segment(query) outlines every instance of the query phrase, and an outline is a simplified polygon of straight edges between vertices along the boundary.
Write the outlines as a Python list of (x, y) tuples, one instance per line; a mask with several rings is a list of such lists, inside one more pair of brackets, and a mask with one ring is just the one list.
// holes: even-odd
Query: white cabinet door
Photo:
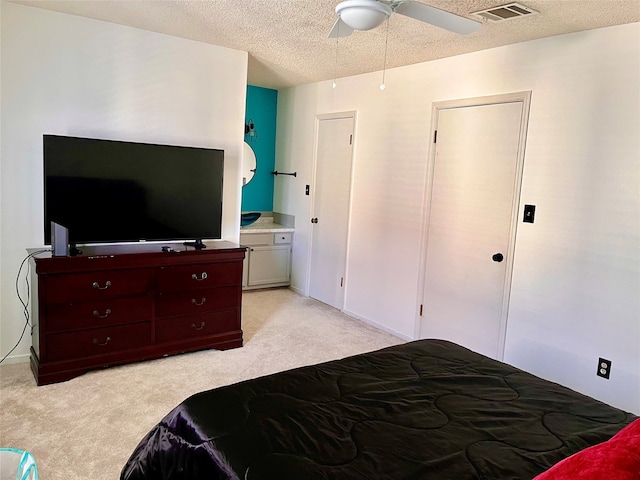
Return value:
[(290, 245), (286, 244), (285, 245), (263, 246), (256, 246), (250, 247), (249, 256), (249, 261), (248, 286), (252, 286), (281, 283), (288, 283), (290, 278)]
[(243, 263), (243, 269), (242, 286), (243, 288), (248, 286), (248, 282), (249, 256), (250, 252), (248, 248), (247, 249)]

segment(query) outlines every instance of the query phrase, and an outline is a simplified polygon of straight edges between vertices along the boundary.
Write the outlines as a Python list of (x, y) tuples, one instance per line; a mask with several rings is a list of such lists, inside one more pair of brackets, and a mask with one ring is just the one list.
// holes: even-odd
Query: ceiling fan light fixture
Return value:
[(376, 0), (346, 0), (336, 6), (336, 12), (342, 21), (350, 27), (356, 30), (370, 30), (378, 26), (388, 19), (393, 12), (390, 6), (384, 3), (379, 2)]

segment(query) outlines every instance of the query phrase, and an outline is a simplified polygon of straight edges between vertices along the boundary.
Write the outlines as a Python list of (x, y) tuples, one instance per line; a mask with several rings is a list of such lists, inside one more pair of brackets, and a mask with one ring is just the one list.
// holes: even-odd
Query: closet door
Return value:
[(355, 114), (319, 117), (317, 123), (316, 159), (312, 219), (309, 288), (309, 296), (339, 309), (343, 309), (347, 248), (354, 128)]
[(528, 97), (497, 99), (493, 102), (437, 108), (435, 144), (432, 167), (423, 298), (420, 337), (447, 339), (493, 358), (501, 359), (503, 354), (516, 226), (528, 103)]

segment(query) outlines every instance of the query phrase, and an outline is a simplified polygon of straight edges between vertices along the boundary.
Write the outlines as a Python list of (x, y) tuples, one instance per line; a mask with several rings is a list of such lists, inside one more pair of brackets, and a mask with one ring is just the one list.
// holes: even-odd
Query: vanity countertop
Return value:
[(276, 223), (270, 222), (259, 222), (259, 221), (249, 225), (240, 227), (240, 234), (247, 234), (270, 233), (290, 233), (294, 232), (294, 228), (284, 226)]

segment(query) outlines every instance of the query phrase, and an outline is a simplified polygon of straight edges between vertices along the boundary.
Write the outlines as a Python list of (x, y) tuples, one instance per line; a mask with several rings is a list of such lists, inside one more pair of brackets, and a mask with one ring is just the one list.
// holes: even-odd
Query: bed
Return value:
[(121, 480), (162, 479), (326, 480), (423, 479), (452, 480), (479, 479), (532, 479), (563, 459), (609, 439), (637, 418), (633, 415), (464, 348), (443, 340), (421, 340), (347, 358), (291, 370), (196, 394), (177, 406), (144, 437), (122, 469)]

